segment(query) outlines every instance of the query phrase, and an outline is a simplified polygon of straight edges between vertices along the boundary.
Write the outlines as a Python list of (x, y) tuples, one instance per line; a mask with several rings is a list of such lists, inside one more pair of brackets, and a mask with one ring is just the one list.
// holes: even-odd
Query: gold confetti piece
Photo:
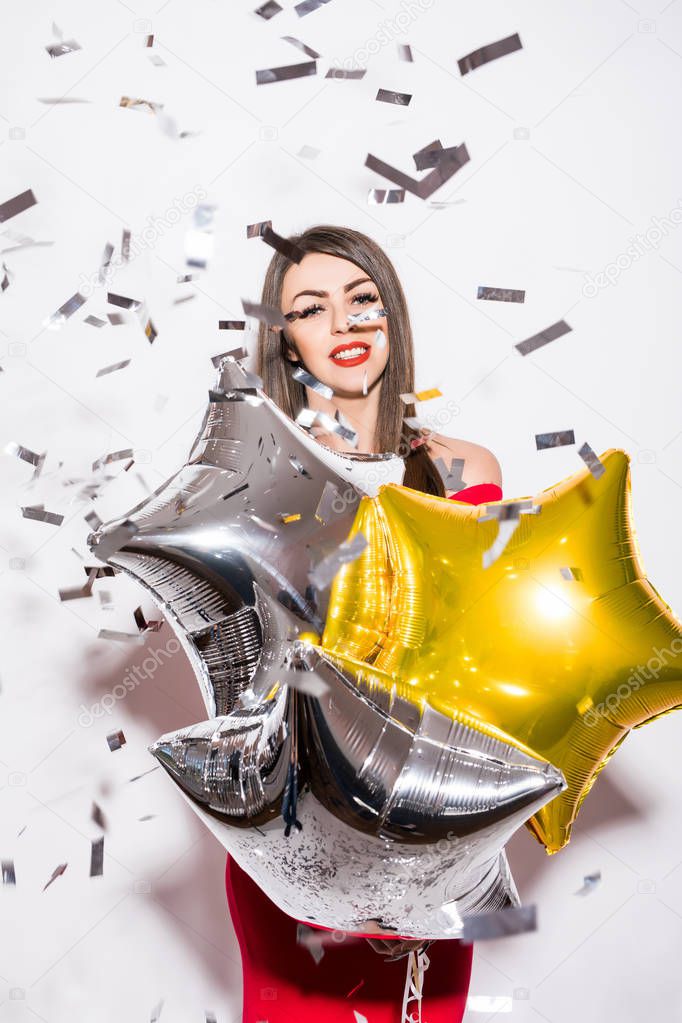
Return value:
[(96, 377), (100, 377), (122, 369), (130, 365), (131, 359), (127, 359), (120, 362), (104, 367), (97, 371)]
[(375, 98), (375, 100), (401, 106), (408, 106), (413, 95), (379, 88)]
[(565, 430), (539, 434), (535, 434), (536, 449), (539, 450), (562, 446), (571, 445), (575, 443), (574, 430)]
[(79, 291), (70, 298), (57, 310), (43, 321), (42, 326), (48, 329), (54, 330), (58, 329), (85, 303), (86, 299)]
[(278, 516), (283, 524), (289, 524), (301, 520), (301, 513), (292, 513), (288, 514), (282, 513), (278, 513)]
[(254, 11), (255, 14), (261, 17), (265, 20), (269, 20), (284, 9), (274, 0), (265, 0), (267, 1)]
[(265, 69), (256, 70), (256, 81), (257, 85), (273, 83), (304, 77), (313, 76), (317, 74), (317, 65), (315, 60), (307, 62)]
[(103, 876), (103, 864), (104, 842), (104, 837), (103, 835), (91, 841), (91, 851), (90, 870), (89, 877)]
[(605, 467), (588, 443), (585, 442), (581, 447), (578, 452), (580, 456), (588, 467), (593, 477), (598, 480), (605, 471)]
[(295, 37), (289, 36), (282, 36), (281, 38), (293, 45), (310, 57), (316, 59), (320, 57), (319, 53)]
[(467, 916), (463, 917), (463, 926), (461, 940), (468, 943), (476, 941), (493, 939), (537, 930), (537, 914), (536, 905), (506, 907), (496, 911)]
[[(144, 328), (145, 334), (151, 345), (158, 335), (155, 327), (150, 317)], [(190, 297), (195, 297), (193, 296), (187, 296)]]
[(516, 33), (505, 38), (482, 47), (459, 59), (457, 63), (462, 76), (479, 67), (489, 62), (516, 51), (522, 49), (522, 45), (519, 35)]
[(265, 227), (272, 227), (272, 222), (268, 220), (269, 221), (260, 222), (248, 225), (246, 230), (247, 238), (248, 239), (261, 236)]
[(21, 507), (22, 515), (25, 518), (56, 525), (61, 525), (64, 519), (64, 515), (56, 513), (45, 511), (42, 505), (38, 506), (25, 506)]
[(64, 863), (57, 866), (54, 870), (50, 878), (43, 888), (44, 892), (53, 882), (55, 880), (64, 873), (67, 868), (68, 864)]
[(133, 98), (125, 96), (122, 96), (118, 106), (133, 109), (137, 109), (141, 107), (146, 107), (151, 113), (155, 113), (163, 108), (163, 104), (153, 102), (138, 98)]
[(564, 335), (573, 329), (563, 320), (560, 320), (555, 323), (541, 332), (528, 338), (514, 346), (518, 350), (521, 355), (526, 355), (540, 347)]
[(477, 290), (477, 299), (507, 302), (520, 303), (525, 302), (525, 291), (521, 290), (479, 286)]
[(3, 859), (1, 862), (2, 878), (2, 885), (16, 885), (16, 881), (15, 868), (13, 860), (7, 860)]
[(411, 404), (417, 401), (424, 401), (442, 396), (442, 392), (437, 388), (434, 388), (417, 392), (411, 392), (401, 393), (400, 397), (403, 402), (407, 404)]
[(413, 56), (411, 46), (407, 44), (397, 44), (398, 52), (399, 59), (403, 61), (409, 62), (413, 62)]

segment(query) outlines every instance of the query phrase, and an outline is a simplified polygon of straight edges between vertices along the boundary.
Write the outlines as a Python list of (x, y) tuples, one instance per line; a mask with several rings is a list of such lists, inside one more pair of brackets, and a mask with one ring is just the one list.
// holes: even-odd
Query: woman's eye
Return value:
[(299, 318), (306, 318), (314, 313), (323, 309), (323, 307), (319, 305), (312, 305), (306, 308), (298, 314)]
[(361, 304), (365, 304), (378, 301), (379, 296), (374, 294), (368, 293), (362, 293), (354, 296), (353, 301), (357, 301)]

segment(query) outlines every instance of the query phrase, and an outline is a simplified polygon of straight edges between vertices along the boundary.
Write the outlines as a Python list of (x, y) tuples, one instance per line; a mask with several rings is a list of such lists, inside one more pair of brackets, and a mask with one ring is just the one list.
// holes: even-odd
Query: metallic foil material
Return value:
[(254, 303), (242, 298), (242, 306), (245, 313), (265, 323), (270, 326), (279, 327), (287, 327), (287, 320), (278, 308), (262, 303)]
[(107, 734), (106, 738), (110, 751), (115, 751), (121, 748), (126, 741), (124, 733), (120, 730)]
[(89, 877), (103, 876), (104, 835), (92, 840), (91, 847), (91, 855)]
[(500, 301), (504, 302), (521, 303), (525, 302), (525, 291), (517, 289), (506, 289), (484, 286), (479, 286), (477, 290), (477, 299), (482, 300)]
[(54, 313), (43, 321), (43, 326), (48, 329), (54, 330), (58, 329), (86, 302), (86, 298), (78, 292), (70, 298)]
[(553, 324), (545, 330), (518, 343), (514, 346), (519, 353), (524, 356), (573, 330), (563, 319)]
[(257, 85), (274, 83), (304, 77), (313, 76), (317, 74), (317, 64), (315, 60), (292, 65), (280, 66), (266, 69), (256, 70), (256, 81)]
[(299, 17), (303, 17), (315, 11), (325, 4), (329, 2), (329, 0), (301, 0), (303, 1), (298, 3), (293, 7)]
[[(248, 387), (248, 376), (237, 362), (227, 357), (186, 465), (122, 519), (101, 525), (88, 539), (92, 553), (141, 582), (164, 612), (187, 653), (202, 690), (209, 719), (162, 737), (150, 748), (196, 812), (272, 899), (297, 918), (342, 930), (427, 937), (459, 936), (465, 914), (519, 902), (504, 856), (504, 844), (516, 829), (565, 786), (561, 773), (504, 733), (464, 722), (416, 697), (408, 684), (388, 676), (385, 662), (377, 671), (370, 655), (362, 664), (318, 642), (323, 628), (346, 628), (345, 608), (331, 593), (347, 571), (373, 581), (377, 595), (363, 583), (352, 592), (365, 601), (357, 620), (380, 612), (401, 574), (386, 575), (382, 561), (387, 535), (371, 515), (360, 530), (358, 512), (402, 481), (404, 462), (394, 454), (346, 455), (316, 443), (257, 388)], [(420, 618), (404, 614), (395, 606), (401, 636), (417, 636)], [(300, 515), (284, 525), (282, 512)], [(372, 639), (363, 629), (357, 640)]]
[(373, 189), (368, 190), (368, 203), (373, 205), (401, 203), (405, 200), (405, 189)]
[(440, 187), (458, 172), (470, 159), (466, 146), (463, 144), (452, 149), (448, 156), (440, 159), (432, 171), (419, 181), (407, 175), (371, 154), (366, 157), (365, 165), (377, 173), (387, 178), (399, 186), (411, 192), (424, 200), (428, 198)]
[(534, 904), (521, 906), (504, 908), (495, 912), (472, 915), (465, 920), (463, 929), (462, 940), (469, 942), (477, 942), (483, 940), (494, 940), (499, 938), (537, 930), (537, 909)]
[(395, 91), (379, 88), (375, 97), (375, 100), (401, 106), (408, 106), (411, 100), (412, 96), (411, 94), (397, 92)]
[(359, 80), (365, 77), (366, 69), (353, 69), (329, 68), (324, 78), (332, 79), (349, 80)]
[(385, 308), (374, 309), (366, 310), (356, 314), (347, 314), (347, 322), (352, 325), (368, 322), (383, 318), (388, 315), (389, 310)]
[(523, 48), (518, 32), (514, 34), (480, 48), (459, 59), (457, 63), (462, 76), (491, 61)]
[(463, 480), (462, 475), (465, 463), (465, 459), (455, 458), (451, 458), (449, 470), (442, 457), (439, 456), (433, 461), (442, 479), (446, 491), (456, 492), (467, 487)]
[(245, 330), (245, 320), (219, 320), (218, 327), (221, 330)]
[(65, 515), (47, 511), (41, 506), (21, 506), (22, 517), (44, 522), (49, 524), (60, 525), (63, 521)]
[(283, 10), (279, 3), (274, 0), (265, 0), (267, 1), (253, 12), (267, 21)]
[(305, 254), (303, 250), (297, 245), (273, 231), (269, 221), (262, 226), (260, 233), (262, 240), (282, 254), (292, 262), (299, 263)]
[(43, 888), (43, 892), (60, 876), (64, 873), (67, 868), (68, 864), (66, 863), (62, 863), (55, 868), (51, 876)]
[(310, 57), (316, 59), (320, 57), (319, 53), (295, 37), (287, 35), (281, 37), (283, 40), (288, 42), (296, 47)]
[(208, 203), (199, 203), (193, 213), (193, 224), (192, 229), (188, 231), (185, 237), (185, 262), (189, 266), (205, 269), (213, 252), (214, 245), (213, 226), (216, 206)]
[(111, 364), (100, 369), (96, 373), (96, 377), (100, 377), (120, 370), (127, 367), (130, 363), (132, 359), (126, 359), (117, 363)]
[(575, 443), (574, 430), (559, 431), (537, 434), (535, 435), (536, 449), (541, 450), (562, 446), (571, 445)]
[(578, 451), (578, 453), (590, 470), (595, 479), (599, 479), (606, 469), (596, 454), (586, 441)]
[(315, 376), (304, 369), (300, 366), (297, 366), (292, 370), (291, 375), (294, 379), (318, 393), (324, 397), (330, 399), (334, 396), (334, 390), (329, 386), (318, 380)]
[(412, 52), (411, 46), (407, 44), (397, 44), (398, 56), (401, 61), (412, 62), (414, 60)]

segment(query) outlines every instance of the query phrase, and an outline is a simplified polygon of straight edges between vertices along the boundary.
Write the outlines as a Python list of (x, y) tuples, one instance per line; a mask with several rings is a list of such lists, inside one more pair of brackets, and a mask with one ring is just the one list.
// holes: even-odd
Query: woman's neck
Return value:
[(331, 400), (306, 386), (307, 402), (310, 409), (323, 411), (333, 417), (338, 408), (348, 425), (357, 432), (357, 444), (354, 448), (348, 445), (348, 449), (360, 453), (376, 453), (375, 436), (378, 418), (381, 387), (381, 378), (368, 391), (367, 395), (344, 395), (335, 393)]

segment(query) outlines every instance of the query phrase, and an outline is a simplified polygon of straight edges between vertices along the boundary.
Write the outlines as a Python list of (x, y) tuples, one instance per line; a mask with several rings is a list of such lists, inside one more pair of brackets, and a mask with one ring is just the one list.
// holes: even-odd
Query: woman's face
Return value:
[[(370, 277), (351, 261), (323, 253), (307, 253), (300, 262), (291, 266), (284, 275), (281, 299), (282, 313), (290, 318), (286, 333), (295, 344), (308, 371), (340, 395), (353, 396), (365, 394), (382, 375), (388, 360), (389, 342), (386, 316), (360, 323), (348, 323), (348, 316), (383, 307), (382, 298)], [(288, 356), (297, 361), (297, 354), (289, 349)]]

